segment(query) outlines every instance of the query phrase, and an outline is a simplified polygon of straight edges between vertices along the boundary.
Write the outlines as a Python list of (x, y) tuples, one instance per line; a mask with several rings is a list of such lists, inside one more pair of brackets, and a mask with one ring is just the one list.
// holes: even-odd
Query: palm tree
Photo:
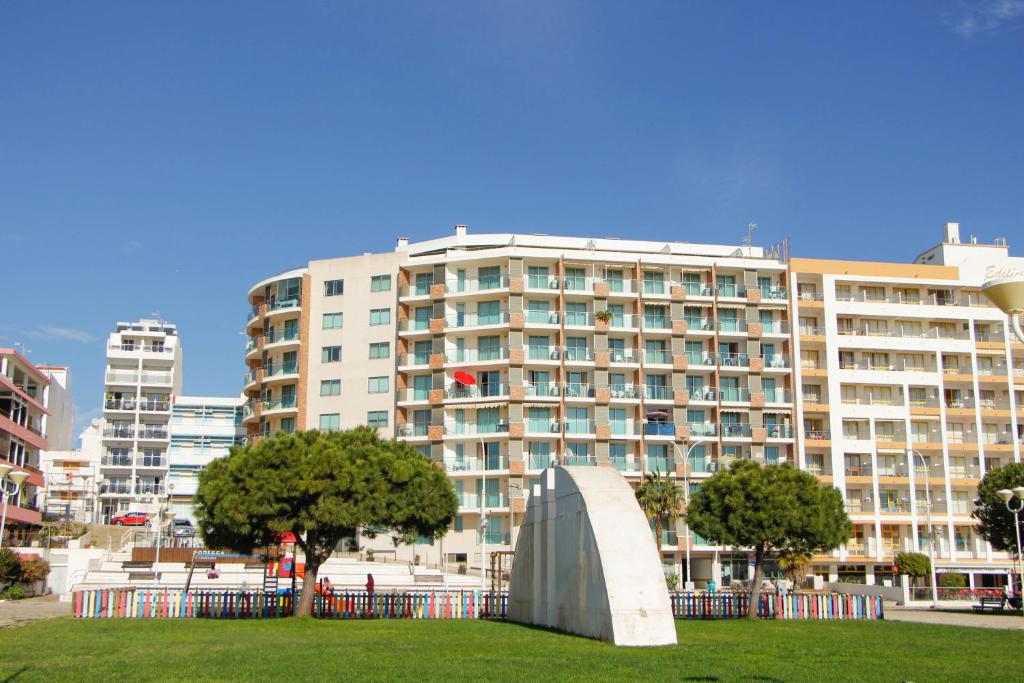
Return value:
[(793, 550), (779, 552), (777, 558), (777, 562), (779, 567), (793, 584), (794, 588), (800, 585), (806, 569), (810, 564), (813, 557), (812, 553)]
[(637, 488), (635, 494), (641, 508), (648, 518), (654, 521), (657, 547), (660, 557), (662, 548), (662, 530), (664, 525), (674, 523), (678, 516), (680, 507), (684, 499), (683, 493), (668, 476), (662, 477), (661, 472), (651, 472), (647, 478)]

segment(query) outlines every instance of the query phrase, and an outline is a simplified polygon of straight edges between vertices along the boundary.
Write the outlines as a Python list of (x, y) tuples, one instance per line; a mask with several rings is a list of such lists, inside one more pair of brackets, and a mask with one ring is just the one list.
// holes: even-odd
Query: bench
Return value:
[(131, 560), (122, 562), (122, 568), (126, 570), (137, 569), (152, 569), (154, 562), (150, 561), (137, 561)]
[(979, 604), (973, 606), (973, 610), (979, 613), (983, 613), (985, 609), (990, 609), (993, 611), (1002, 611), (1005, 600), (1003, 597), (981, 597), (979, 600)]
[(154, 572), (130, 572), (128, 575), (129, 582), (140, 581), (155, 581), (159, 576)]

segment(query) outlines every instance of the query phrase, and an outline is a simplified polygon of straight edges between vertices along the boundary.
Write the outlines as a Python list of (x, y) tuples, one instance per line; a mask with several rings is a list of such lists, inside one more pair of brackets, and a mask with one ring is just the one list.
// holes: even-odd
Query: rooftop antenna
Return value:
[(748, 257), (752, 257), (752, 236), (753, 232), (758, 226), (757, 224), (752, 222), (747, 224), (747, 235), (744, 242), (748, 249)]
[(14, 346), (19, 348), (21, 356), (26, 356), (33, 351), (22, 342), (14, 342)]

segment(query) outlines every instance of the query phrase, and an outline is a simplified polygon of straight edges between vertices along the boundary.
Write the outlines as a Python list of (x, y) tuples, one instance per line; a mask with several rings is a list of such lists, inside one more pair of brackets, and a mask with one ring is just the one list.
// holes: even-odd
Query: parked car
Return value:
[(190, 520), (186, 519), (174, 519), (172, 521), (170, 530), (173, 537), (191, 537), (195, 535), (196, 531)]
[(149, 523), (149, 515), (143, 512), (128, 512), (111, 518), (110, 524), (120, 526), (147, 526)]

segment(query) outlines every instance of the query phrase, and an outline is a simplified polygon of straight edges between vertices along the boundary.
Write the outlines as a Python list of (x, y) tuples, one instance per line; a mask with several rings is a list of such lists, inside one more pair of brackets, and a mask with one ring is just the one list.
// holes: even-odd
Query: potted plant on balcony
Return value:
[(607, 325), (612, 320), (613, 316), (612, 312), (609, 310), (603, 310), (595, 312), (594, 316), (596, 320), (603, 323)]

